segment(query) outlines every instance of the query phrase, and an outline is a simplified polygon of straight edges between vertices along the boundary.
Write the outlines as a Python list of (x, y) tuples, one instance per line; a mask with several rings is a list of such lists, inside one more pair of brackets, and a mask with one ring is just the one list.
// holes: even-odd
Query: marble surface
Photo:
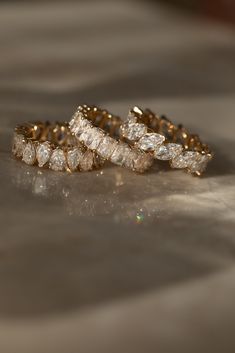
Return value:
[[(234, 30), (183, 16), (168, 8), (147, 3), (102, 1), (70, 2), (0, 4), (0, 209), (0, 350), (5, 353), (124, 352), (132, 353), (153, 352), (234, 352), (235, 296), (235, 119), (235, 53)], [(194, 178), (184, 172), (171, 170), (163, 163), (156, 164), (147, 175), (138, 175), (111, 165), (99, 171), (69, 175), (26, 166), (12, 159), (10, 152), (12, 130), (16, 123), (28, 120), (68, 120), (78, 103), (95, 103), (125, 117), (130, 107), (137, 104), (166, 114), (202, 136), (211, 146), (216, 155), (203, 178)]]

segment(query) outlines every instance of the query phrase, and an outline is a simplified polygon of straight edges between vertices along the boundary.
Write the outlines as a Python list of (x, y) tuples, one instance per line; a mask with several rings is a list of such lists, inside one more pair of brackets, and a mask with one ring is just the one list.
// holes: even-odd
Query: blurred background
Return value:
[(234, 24), (235, 20), (235, 4), (233, 0), (164, 0), (161, 2), (171, 4), (181, 8), (189, 10), (199, 14), (205, 16), (219, 20), (232, 23)]
[[(143, 98), (196, 95), (226, 93), (234, 92), (234, 48), (232, 44), (234, 15), (234, 1), (229, 0), (185, 1), (113, 1), (48, 1), (1, 1), (1, 12), (2, 29), (0, 37), (1, 44), (0, 71), (1, 106), (8, 108), (3, 118), (7, 124), (14, 124), (14, 114), (21, 121), (20, 110), (25, 118), (31, 119), (32, 114), (37, 120), (44, 114), (51, 117), (54, 108), (60, 106), (54, 113), (58, 119), (68, 120), (74, 108), (80, 102), (102, 103), (123, 99), (127, 102), (120, 114), (125, 114), (131, 104), (146, 104)], [(38, 109), (29, 108), (29, 99), (32, 104), (36, 104)]]

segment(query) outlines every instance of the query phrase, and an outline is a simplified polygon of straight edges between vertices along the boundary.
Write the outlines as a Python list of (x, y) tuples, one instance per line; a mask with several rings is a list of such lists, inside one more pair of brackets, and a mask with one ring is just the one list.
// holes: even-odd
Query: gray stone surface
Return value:
[[(235, 125), (235, 50), (233, 30), (179, 15), (166, 8), (147, 3), (91, 1), (85, 2), (0, 4), (0, 200), (0, 351), (4, 353), (125, 352), (131, 353), (156, 352), (234, 352), (235, 296), (235, 141), (234, 137)], [(181, 122), (209, 142), (216, 155), (203, 179), (194, 178), (181, 171), (169, 170), (164, 162), (156, 164), (153, 170), (145, 175), (136, 175), (128, 171), (111, 165), (100, 171), (68, 175), (27, 166), (10, 158), (10, 141), (15, 124), (29, 120), (68, 120), (78, 104), (85, 102), (97, 104), (125, 117), (130, 107), (137, 104), (169, 115), (174, 121)]]

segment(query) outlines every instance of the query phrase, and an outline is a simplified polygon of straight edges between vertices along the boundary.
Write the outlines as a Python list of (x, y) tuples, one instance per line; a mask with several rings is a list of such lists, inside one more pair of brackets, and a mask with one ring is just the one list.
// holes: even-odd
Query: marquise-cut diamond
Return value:
[(196, 160), (191, 164), (189, 168), (191, 173), (199, 173), (199, 174), (203, 173), (206, 168), (208, 163), (210, 159), (210, 156), (206, 155), (202, 155), (200, 154)]
[(94, 155), (92, 151), (88, 150), (83, 154), (82, 160), (81, 158), (80, 164), (79, 166), (81, 171), (87, 171), (92, 170), (93, 166), (93, 161)]
[(132, 123), (126, 122), (122, 124), (121, 128), (122, 136), (126, 138), (131, 141), (136, 141), (140, 139), (143, 135), (147, 133), (147, 128), (144, 124), (136, 123)]
[(110, 159), (113, 163), (121, 166), (125, 164), (125, 162), (128, 158), (131, 151), (131, 150), (127, 144), (120, 142), (119, 142), (113, 152)]
[(186, 168), (190, 168), (190, 167), (197, 159), (200, 153), (191, 151), (187, 151), (175, 157), (171, 162), (171, 166), (174, 168), (181, 169)]
[(59, 171), (63, 171), (66, 167), (66, 160), (65, 155), (62, 149), (58, 148), (52, 152), (51, 158), (50, 156), (49, 166), (52, 170)]
[(30, 140), (26, 145), (24, 149), (23, 154), (22, 160), (27, 164), (29, 165), (33, 165), (35, 163), (36, 159), (36, 153), (35, 148), (32, 142)]
[(26, 145), (26, 142), (23, 135), (15, 133), (13, 139), (12, 149), (12, 153), (17, 157), (22, 157), (24, 149)]
[(52, 148), (51, 148), (49, 143), (48, 142), (44, 142), (39, 145), (36, 150), (36, 157), (38, 162), (38, 166), (41, 167), (43, 167), (49, 160), (52, 152)]
[(67, 161), (69, 168), (71, 171), (75, 171), (79, 165), (79, 164), (83, 157), (83, 153), (80, 147), (75, 147), (68, 151), (67, 156)]
[(156, 133), (147, 133), (137, 142), (136, 146), (142, 150), (147, 151), (153, 151), (159, 147), (165, 140), (165, 138), (163, 135)]
[(104, 136), (99, 145), (97, 149), (97, 153), (102, 157), (106, 159), (108, 159), (112, 154), (117, 145), (117, 141), (116, 141), (112, 138), (108, 136)]
[(187, 161), (185, 160), (183, 155), (181, 154), (177, 156), (171, 161), (171, 164), (172, 168), (182, 169), (187, 167)]
[(197, 152), (190, 151), (186, 151), (185, 153), (184, 151), (184, 157), (187, 163), (187, 167), (190, 168), (194, 162), (196, 162), (200, 156), (201, 155)]
[(167, 143), (169, 144), (162, 145), (154, 151), (154, 157), (160, 160), (170, 160), (174, 158), (181, 153), (183, 149), (181, 145), (173, 143)]

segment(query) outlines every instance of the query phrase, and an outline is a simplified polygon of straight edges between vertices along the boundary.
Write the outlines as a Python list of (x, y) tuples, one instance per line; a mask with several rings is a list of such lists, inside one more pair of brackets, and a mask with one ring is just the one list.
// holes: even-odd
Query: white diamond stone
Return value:
[(125, 164), (125, 162), (128, 158), (130, 154), (131, 150), (127, 144), (120, 142), (119, 142), (113, 152), (110, 159), (113, 163), (121, 166)]
[(82, 160), (83, 156), (84, 153), (82, 152), (81, 148), (77, 147), (75, 147), (68, 151), (67, 156), (67, 161), (69, 168), (71, 171), (75, 171), (79, 165), (80, 161)]
[(165, 138), (163, 135), (156, 133), (147, 133), (140, 139), (136, 145), (136, 146), (142, 150), (147, 151), (153, 151), (159, 147), (165, 140)]
[(194, 162), (196, 162), (200, 156), (201, 155), (197, 152), (190, 151), (186, 151), (185, 153), (184, 151), (184, 157), (187, 163), (187, 167), (190, 168)]
[(174, 158), (181, 153), (183, 149), (181, 145), (179, 144), (171, 143), (167, 143), (169, 144), (162, 145), (154, 151), (154, 157), (160, 160), (170, 160)]
[(92, 129), (92, 141), (90, 145), (89, 146), (88, 145), (89, 149), (96, 150), (104, 136), (104, 134), (101, 129), (94, 127)]
[(79, 112), (77, 111), (73, 116), (69, 123), (69, 127), (71, 132), (74, 133), (76, 132), (76, 127), (77, 129), (78, 125), (83, 117), (83, 115)]
[(23, 135), (15, 133), (13, 139), (12, 149), (12, 153), (17, 157), (22, 157), (24, 148), (25, 148), (26, 142)]
[(84, 143), (86, 145), (84, 146), (88, 146), (92, 143), (93, 139), (93, 127), (92, 129), (89, 125), (87, 128), (85, 128), (79, 137), (79, 141)]
[(108, 136), (104, 136), (99, 145), (97, 149), (97, 153), (102, 157), (106, 159), (108, 159), (112, 154), (117, 145), (117, 141), (116, 141), (112, 138)]
[(53, 151), (49, 162), (49, 166), (52, 170), (59, 171), (63, 171), (66, 167), (66, 160), (65, 155), (62, 149), (58, 148)]
[(78, 117), (78, 119), (73, 130), (74, 133), (77, 138), (79, 139), (80, 135), (87, 129), (92, 128), (92, 125), (90, 121), (86, 119), (81, 116), (82, 117)]
[(30, 140), (26, 145), (24, 151), (23, 150), (23, 155), (22, 159), (25, 163), (29, 165), (33, 165), (35, 163), (36, 159), (36, 153), (35, 148), (32, 142)]
[(190, 168), (190, 167), (197, 159), (199, 155), (199, 153), (197, 152), (187, 151), (177, 156), (172, 160), (171, 165), (174, 168), (180, 169), (185, 168)]
[(48, 142), (44, 142), (39, 145), (36, 150), (36, 155), (39, 167), (43, 167), (49, 160), (52, 152), (52, 148), (51, 148), (49, 143)]
[(94, 155), (92, 151), (88, 150), (83, 154), (82, 160), (81, 158), (80, 164), (79, 166), (81, 171), (87, 171), (92, 170), (93, 166), (93, 161)]
[(133, 123), (125, 122), (121, 127), (122, 136), (126, 138), (131, 141), (136, 141), (140, 139), (143, 135), (147, 133), (147, 127), (143, 124), (137, 123)]
[(199, 173), (199, 174), (203, 173), (206, 168), (208, 163), (210, 159), (210, 156), (206, 155), (203, 155), (199, 154), (197, 159), (191, 164), (189, 168), (191, 173)]
[(180, 155), (174, 158), (171, 163), (172, 168), (182, 169), (187, 167), (187, 163), (182, 154), (180, 154)]

